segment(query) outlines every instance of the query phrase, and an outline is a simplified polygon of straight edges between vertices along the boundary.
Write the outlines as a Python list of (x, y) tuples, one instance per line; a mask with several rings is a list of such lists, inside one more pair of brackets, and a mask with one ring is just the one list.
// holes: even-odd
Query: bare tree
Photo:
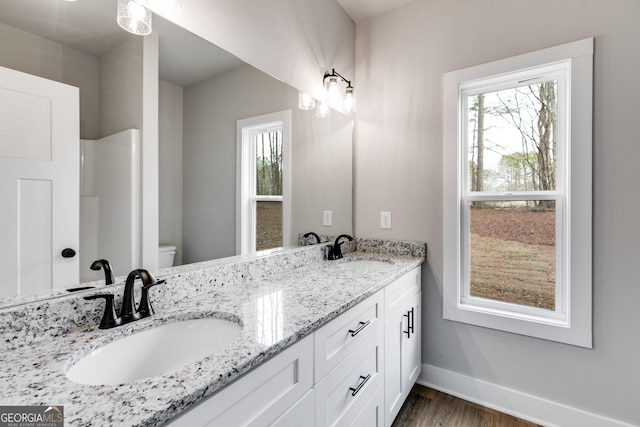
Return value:
[[(525, 190), (555, 190), (556, 169), (557, 161), (556, 157), (557, 149), (557, 118), (556, 81), (549, 81), (516, 88), (510, 91), (508, 95), (503, 92), (496, 93), (500, 105), (492, 110), (517, 129), (521, 137), (521, 159), (531, 172), (528, 180), (529, 188), (525, 184)], [(537, 202), (537, 207), (546, 207), (546, 201)]]
[(475, 119), (473, 120), (475, 124), (473, 131), (474, 134), (472, 147), (470, 147), (471, 155), (470, 165), (471, 191), (483, 191), (484, 181), (484, 152), (485, 146), (484, 135), (485, 127), (484, 123), (485, 107), (485, 94), (479, 94), (474, 99), (471, 109), (475, 114)]
[(259, 135), (256, 141), (257, 145), (256, 156), (256, 190), (258, 195), (282, 195), (282, 133), (276, 131), (272, 132), (266, 132)]

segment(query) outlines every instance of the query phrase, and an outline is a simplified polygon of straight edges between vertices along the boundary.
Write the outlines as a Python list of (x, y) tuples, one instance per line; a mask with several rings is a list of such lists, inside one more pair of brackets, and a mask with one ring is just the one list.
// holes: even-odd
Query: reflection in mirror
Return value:
[[(110, 261), (116, 276), (126, 275), (133, 268), (141, 267), (142, 252), (149, 249), (141, 230), (145, 215), (156, 215), (159, 224), (157, 239), (161, 246), (167, 245), (176, 265), (232, 256), (239, 253), (236, 236), (238, 223), (237, 194), (237, 121), (284, 110), (291, 110), (291, 217), (289, 223), (289, 239), (283, 246), (295, 246), (300, 234), (310, 231), (325, 235), (352, 233), (351, 119), (334, 111), (329, 118), (319, 119), (310, 111), (297, 110), (298, 91), (158, 16), (154, 16), (154, 33), (146, 38), (129, 35), (115, 24), (115, 0), (79, 2), (4, 0), (0, 4), (0, 66), (79, 88), (79, 118), (81, 165), (77, 185), (65, 188), (70, 195), (75, 191), (80, 201), (78, 255), (68, 262), (75, 263), (76, 277), (54, 286), (52, 280), (37, 293), (17, 298), (0, 293), (0, 306), (57, 295), (53, 288), (78, 287), (78, 283), (101, 279), (95, 286), (103, 285), (102, 273), (90, 270), (91, 262), (102, 257)], [(144, 205), (140, 187), (142, 161), (149, 146), (156, 148), (158, 156), (158, 209)], [(323, 226), (323, 211), (332, 211), (332, 226)], [(58, 263), (60, 251), (52, 247), (49, 262)], [(37, 127), (30, 121), (24, 120), (23, 128)]]

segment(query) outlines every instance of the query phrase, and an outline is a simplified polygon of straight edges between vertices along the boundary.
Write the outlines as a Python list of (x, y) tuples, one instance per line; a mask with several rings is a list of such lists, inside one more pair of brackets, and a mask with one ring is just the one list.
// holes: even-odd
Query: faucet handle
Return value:
[(117, 316), (116, 311), (114, 305), (114, 294), (97, 294), (90, 296), (84, 297), (85, 300), (91, 300), (103, 298), (105, 299), (105, 309), (98, 329), (107, 329), (119, 326), (122, 322), (121, 318)]
[(154, 311), (149, 298), (149, 289), (154, 286), (165, 283), (165, 280), (161, 280), (155, 281), (155, 279), (153, 283), (144, 284), (142, 288), (141, 300), (137, 311), (140, 317), (141, 318), (148, 317), (154, 314)]

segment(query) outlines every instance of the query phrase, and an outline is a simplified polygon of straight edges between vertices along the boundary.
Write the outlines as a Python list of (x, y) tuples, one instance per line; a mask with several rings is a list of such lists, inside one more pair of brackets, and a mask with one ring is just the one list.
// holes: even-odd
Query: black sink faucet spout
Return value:
[(349, 241), (350, 241), (354, 240), (352, 236), (346, 234), (342, 234), (337, 237), (334, 243), (333, 248), (333, 259), (339, 259), (343, 258), (343, 255), (341, 249), (341, 245), (345, 242), (340, 242), (341, 238), (345, 238)]
[[(141, 269), (136, 269), (130, 272), (126, 280), (120, 314), (123, 323), (128, 323), (153, 314), (153, 311), (148, 300), (148, 289), (153, 286), (164, 282), (162, 281), (157, 281), (147, 270)], [(134, 285), (137, 278), (141, 279), (143, 286), (142, 298), (140, 306), (140, 310), (136, 310), (134, 295)]]
[(114, 278), (113, 272), (110, 264), (108, 260), (104, 259), (98, 259), (93, 262), (90, 266), (91, 270), (97, 271), (101, 269), (104, 271), (105, 279), (105, 285), (110, 285), (115, 283)]

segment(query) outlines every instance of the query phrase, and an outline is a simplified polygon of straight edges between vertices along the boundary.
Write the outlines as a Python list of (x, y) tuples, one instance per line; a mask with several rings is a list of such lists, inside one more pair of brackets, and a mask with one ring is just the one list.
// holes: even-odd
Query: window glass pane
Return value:
[(264, 132), (256, 134), (256, 195), (282, 195), (282, 130), (274, 131)]
[(555, 246), (555, 200), (542, 200), (540, 201), (522, 201), (500, 202), (496, 201), (470, 202), (469, 273), (470, 296), (504, 302), (552, 310), (555, 308), (556, 253)]
[(283, 246), (282, 221), (282, 201), (256, 201), (256, 250), (261, 250), (274, 248)]
[(556, 189), (557, 137), (557, 80), (539, 83), (480, 94), (468, 97), (468, 129), (467, 142), (469, 173), (468, 185), (469, 191), (540, 191)]

